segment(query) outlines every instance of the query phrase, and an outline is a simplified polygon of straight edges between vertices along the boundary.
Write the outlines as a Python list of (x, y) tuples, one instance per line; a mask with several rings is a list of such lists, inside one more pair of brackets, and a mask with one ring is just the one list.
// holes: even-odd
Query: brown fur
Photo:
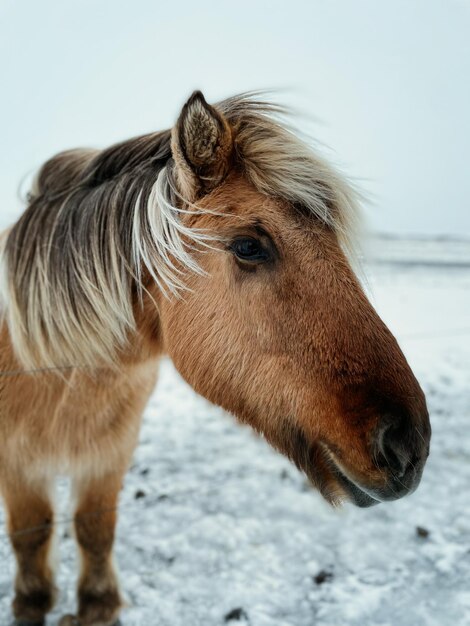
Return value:
[[(197, 93), (188, 101), (172, 134), (172, 176), (181, 246), (191, 245), (192, 270), (187, 269), (177, 241), (160, 248), (175, 271), (183, 271), (186, 290), (182, 295), (168, 293), (162, 286), (161, 265), (148, 262), (135, 269), (128, 258), (126, 279), (133, 309), (125, 341), (99, 351), (94, 366), (65, 368), (60, 375), (51, 372), (15, 373), (24, 368), (22, 330), (10, 316), (0, 327), (0, 441), (0, 486), (8, 512), (10, 533), (18, 564), (13, 610), (18, 619), (42, 620), (54, 601), (53, 574), (47, 559), (54, 513), (47, 487), (59, 471), (71, 474), (78, 499), (74, 525), (83, 560), (78, 592), (78, 618), (82, 626), (110, 626), (117, 617), (122, 603), (111, 559), (119, 489), (137, 440), (141, 414), (155, 382), (158, 358), (166, 352), (180, 373), (196, 391), (252, 426), (303, 470), (331, 503), (348, 497), (362, 505), (403, 495), (417, 486), (428, 451), (430, 431), (424, 396), (396, 342), (366, 298), (341, 246), (341, 193), (326, 183), (337, 179), (320, 171), (312, 184), (316, 199), (307, 207), (299, 199), (306, 183), (298, 178), (292, 200), (280, 192), (289, 181), (279, 182), (278, 193), (268, 194), (263, 188), (271, 179), (262, 168), (262, 144), (269, 155), (267, 171), (277, 159), (274, 140), (264, 135), (256, 149), (246, 140), (257, 128), (236, 116), (237, 106), (214, 109)], [(116, 198), (100, 188), (136, 178), (132, 167), (144, 168), (139, 159), (165, 159), (169, 134), (159, 136), (158, 151), (147, 137), (130, 145), (127, 160), (124, 144), (103, 154), (76, 152), (42, 170), (31, 205), (46, 213), (59, 196), (63, 205), (76, 193), (90, 210), (89, 185), (98, 186), (97, 200), (107, 198), (111, 212)], [(5, 258), (11, 284), (4, 303), (8, 314), (8, 293), (15, 295), (18, 316), (27, 309), (27, 277), (16, 276), (14, 268), (28, 268), (31, 261), (16, 248), (22, 234), (15, 226), (7, 242)], [(43, 312), (29, 309), (25, 321), (36, 315), (46, 366), (52, 354), (69, 354), (75, 344), (58, 333), (48, 334), (43, 328), (53, 329), (54, 317), (41, 322)], [(237, 258), (231, 243), (238, 237), (253, 237), (272, 249), (271, 262), (260, 264)], [(378, 449), (379, 434), (388, 427), (394, 428), (398, 459)], [(394, 465), (401, 455), (412, 463), (402, 490), (396, 479)], [(42, 268), (60, 285), (62, 267), (43, 262)], [(104, 252), (97, 249), (90, 262), (107, 264)], [(94, 357), (92, 341), (82, 353), (92, 362)], [(124, 250), (126, 229), (114, 232)], [(211, 239), (192, 239), (197, 232), (211, 233)], [(93, 233), (93, 242), (105, 241), (105, 233)], [(74, 301), (80, 310), (86, 310), (78, 292)], [(112, 324), (117, 311), (110, 307), (106, 314)], [(321, 200), (327, 218), (314, 208)], [(41, 366), (34, 348), (26, 351)], [(19, 229), (32, 229), (27, 217)], [(88, 281), (96, 275), (84, 266)], [(78, 276), (66, 288), (79, 287)], [(113, 277), (103, 270), (100, 278)]]

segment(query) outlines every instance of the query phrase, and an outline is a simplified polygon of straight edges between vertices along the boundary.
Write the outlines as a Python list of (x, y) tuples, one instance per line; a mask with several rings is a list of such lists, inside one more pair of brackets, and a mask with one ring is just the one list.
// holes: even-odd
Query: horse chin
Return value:
[(291, 429), (290, 447), (279, 447), (307, 476), (312, 484), (331, 505), (338, 506), (345, 502), (350, 502), (359, 507), (365, 508), (376, 504), (380, 501), (372, 495), (369, 491), (362, 487), (353, 479), (349, 475), (326, 444), (320, 440), (309, 441), (300, 429)]
[(356, 506), (362, 508), (367, 508), (378, 504), (379, 500), (375, 499), (369, 494), (364, 491), (355, 483), (351, 480), (338, 468), (336, 468), (335, 477), (341, 489), (345, 495), (343, 499), (350, 502)]
[(360, 508), (367, 508), (377, 504), (381, 501), (375, 498), (349, 477), (336, 461), (327, 447), (323, 446), (326, 462), (323, 467), (323, 473), (328, 475), (324, 475), (321, 484), (316, 483), (322, 495), (328, 502), (334, 506), (338, 506), (345, 502), (349, 502)]

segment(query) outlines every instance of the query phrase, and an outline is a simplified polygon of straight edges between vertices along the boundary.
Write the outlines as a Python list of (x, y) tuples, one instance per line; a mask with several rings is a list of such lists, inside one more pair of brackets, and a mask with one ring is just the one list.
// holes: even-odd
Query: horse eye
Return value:
[(269, 260), (269, 253), (258, 239), (251, 237), (239, 237), (232, 242), (230, 249), (240, 261), (259, 263)]

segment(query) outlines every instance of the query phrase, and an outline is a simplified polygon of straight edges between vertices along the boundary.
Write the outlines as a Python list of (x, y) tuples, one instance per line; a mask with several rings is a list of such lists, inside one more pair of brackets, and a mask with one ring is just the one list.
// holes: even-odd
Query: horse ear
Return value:
[(172, 131), (172, 153), (176, 168), (176, 178), (180, 193), (187, 200), (192, 201), (210, 191), (222, 182), (229, 169), (233, 146), (232, 131), (227, 121), (221, 113), (207, 103), (201, 91), (195, 91), (184, 105), (178, 120)]

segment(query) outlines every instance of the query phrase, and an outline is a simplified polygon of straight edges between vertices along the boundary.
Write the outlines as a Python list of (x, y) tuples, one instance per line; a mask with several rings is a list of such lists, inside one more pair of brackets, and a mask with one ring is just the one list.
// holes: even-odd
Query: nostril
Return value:
[(388, 425), (379, 431), (378, 443), (379, 453), (385, 465), (398, 477), (402, 477), (406, 472), (408, 465), (408, 459), (403, 448), (402, 436), (399, 428), (392, 425)]

